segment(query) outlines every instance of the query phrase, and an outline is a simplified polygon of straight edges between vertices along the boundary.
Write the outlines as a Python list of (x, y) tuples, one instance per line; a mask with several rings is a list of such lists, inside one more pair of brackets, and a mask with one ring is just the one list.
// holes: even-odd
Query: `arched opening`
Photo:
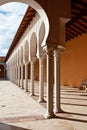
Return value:
[(37, 46), (37, 38), (35, 32), (33, 32), (31, 36), (30, 43), (30, 59), (32, 59), (36, 58)]
[(21, 48), (21, 64), (23, 64), (23, 45)]
[(0, 79), (4, 79), (5, 77), (5, 69), (4, 65), (0, 64)]
[(45, 25), (43, 21), (40, 27), (39, 34), (39, 41), (40, 47), (44, 39), (45, 35)]
[(39, 60), (37, 59), (34, 64), (35, 67), (34, 72), (34, 77), (35, 81), (39, 81)]
[(27, 62), (28, 62), (29, 54), (29, 45), (27, 40), (24, 47), (24, 61)]

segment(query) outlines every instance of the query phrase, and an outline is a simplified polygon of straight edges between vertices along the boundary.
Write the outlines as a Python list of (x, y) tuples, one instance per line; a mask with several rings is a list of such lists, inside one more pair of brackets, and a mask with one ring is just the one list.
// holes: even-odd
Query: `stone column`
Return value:
[(23, 63), (21, 66), (21, 86), (23, 90), (24, 88), (24, 82), (23, 79), (24, 81), (23, 76)]
[(44, 67), (43, 65), (44, 59), (45, 58), (39, 58), (39, 97), (38, 102), (44, 102), (45, 101), (44, 98), (44, 74), (43, 76), (44, 73), (44, 69), (43, 71)]
[(61, 105), (60, 102), (60, 50), (58, 49), (59, 50), (55, 50), (54, 53), (54, 88), (55, 88), (54, 92), (55, 96), (55, 103), (54, 112), (57, 113), (61, 112), (62, 111), (60, 105)]
[(31, 71), (30, 73), (31, 77), (30, 75), (31, 79), (31, 85), (30, 96), (34, 96), (34, 64), (35, 60), (31, 60), (30, 65), (31, 63), (31, 68), (30, 72)]
[(12, 76), (13, 78), (12, 72), (13, 74), (12, 67), (12, 63), (11, 65), (11, 78), (10, 76), (11, 80), (12, 83)]
[(26, 92), (28, 92), (28, 63), (25, 63), (25, 82)]
[(53, 48), (49, 48), (48, 50), (47, 48), (47, 111), (45, 115), (44, 114), (45, 118), (50, 118), (55, 117), (55, 115), (53, 111), (53, 83), (54, 71), (54, 67), (52, 66), (54, 66), (53, 62), (54, 64), (54, 59), (53, 55), (54, 49)]
[(15, 72), (15, 66), (13, 66), (13, 83), (16, 83), (14, 82)]
[(18, 67), (16, 65), (16, 85), (18, 85)]
[(14, 78), (14, 82), (16, 85), (16, 64), (15, 66), (15, 70), (14, 68), (15, 73)]
[(18, 64), (18, 87), (20, 87), (20, 66)]
[(17, 84), (17, 68), (15, 63), (15, 84)]

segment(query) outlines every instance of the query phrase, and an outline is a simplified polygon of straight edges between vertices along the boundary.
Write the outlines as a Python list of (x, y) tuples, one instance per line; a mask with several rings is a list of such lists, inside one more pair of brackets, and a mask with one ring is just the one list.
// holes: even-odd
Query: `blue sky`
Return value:
[(28, 6), (24, 4), (20, 3), (13, 2), (11, 3), (5, 4), (1, 6), (0, 7), (0, 56), (6, 56), (8, 50), (12, 42), (16, 32), (18, 28), (25, 13)]

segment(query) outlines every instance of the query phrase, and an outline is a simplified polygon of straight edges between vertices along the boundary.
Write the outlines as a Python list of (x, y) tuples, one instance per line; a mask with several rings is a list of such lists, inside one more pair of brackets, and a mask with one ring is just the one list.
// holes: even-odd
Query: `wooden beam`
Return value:
[(66, 32), (68, 32), (74, 36), (77, 37), (79, 35), (77, 34), (72, 30), (69, 28), (68, 29), (67, 27)]
[(76, 28), (74, 26), (70, 26), (68, 27), (79, 35), (81, 35), (81, 31), (80, 31)]
[(85, 33), (86, 31), (79, 26), (79, 25), (72, 22), (71, 24), (70, 22), (71, 25), (75, 27), (79, 30), (81, 31), (79, 32)]

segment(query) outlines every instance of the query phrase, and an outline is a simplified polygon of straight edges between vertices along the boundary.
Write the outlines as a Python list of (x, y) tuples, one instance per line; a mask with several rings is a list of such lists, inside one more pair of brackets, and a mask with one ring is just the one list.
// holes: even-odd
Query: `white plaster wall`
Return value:
[[(36, 34), (37, 39), (37, 43), (38, 45), (36, 46), (39, 47), (39, 33), (40, 27), (43, 21), (42, 17), (40, 17), (37, 13), (36, 15), (33, 19), (33, 20), (27, 28), (21, 38), (18, 43), (14, 49), (7, 62), (5, 63), (7, 64), (12, 60), (15, 55), (19, 55), (17, 54), (20, 53), (21, 49), (22, 46), (23, 48), (23, 50), (26, 42), (27, 40), (30, 47), (30, 42), (31, 36), (33, 32)], [(43, 41), (44, 43), (45, 41), (45, 37)], [(18, 59), (22, 58), (19, 56), (21, 55), (17, 56), (20, 57)], [(38, 49), (40, 48), (36, 48)], [(24, 59), (23, 60), (24, 62)], [(19, 62), (20, 64), (20, 61)]]

